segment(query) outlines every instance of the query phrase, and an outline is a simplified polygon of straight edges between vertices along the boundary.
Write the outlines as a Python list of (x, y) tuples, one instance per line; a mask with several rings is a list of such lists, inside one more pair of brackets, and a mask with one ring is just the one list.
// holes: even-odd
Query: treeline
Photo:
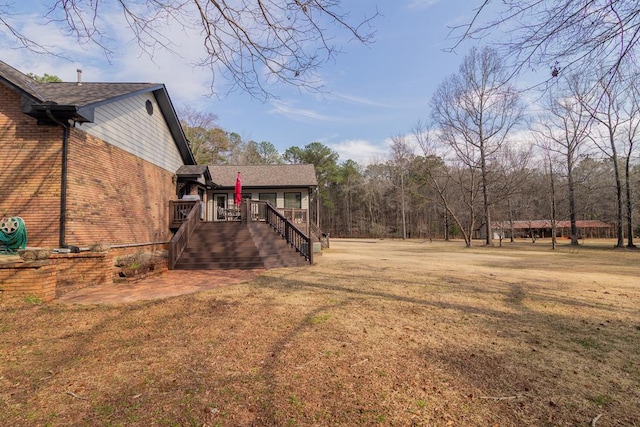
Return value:
[[(291, 147), (281, 154), (274, 148), (269, 157), (253, 157), (252, 151), (244, 152), (243, 148), (253, 146), (244, 141), (234, 146), (235, 159), (258, 159), (258, 163), (249, 161), (243, 164), (309, 163), (315, 165), (319, 182), (320, 212), (321, 228), (335, 237), (353, 237), (380, 238), (384, 237), (434, 239), (463, 238), (463, 233), (449, 211), (461, 212), (459, 222), (476, 224), (474, 237), (478, 237), (483, 223), (479, 200), (469, 199), (465, 182), (472, 182), (467, 171), (454, 162), (449, 164), (441, 157), (420, 155), (413, 153), (412, 137), (395, 137), (387, 160), (362, 165), (352, 160), (340, 161), (338, 153), (317, 141), (302, 147)], [(555, 202), (557, 220), (569, 220), (568, 185), (567, 176), (552, 169), (543, 161), (536, 162), (530, 150), (503, 153), (504, 162), (492, 164), (491, 177), (494, 221), (549, 219)], [(599, 220), (612, 224), (616, 224), (616, 187), (612, 160), (584, 155), (580, 158), (574, 169), (576, 218), (580, 220)], [(631, 180), (634, 184), (632, 198), (639, 200), (640, 166), (634, 165), (631, 171)], [(217, 160), (229, 164), (240, 164), (229, 158)], [(636, 233), (640, 233), (640, 228), (634, 227)]]
[(635, 247), (633, 238), (640, 230), (637, 225), (640, 173), (636, 151), (640, 134), (640, 83), (638, 70), (619, 68), (616, 72), (559, 76), (555, 72), (537, 101), (525, 103), (522, 91), (515, 87), (497, 52), (491, 48), (473, 49), (463, 60), (459, 71), (442, 82), (431, 99), (429, 118), (414, 125), (410, 132), (393, 137), (387, 158), (364, 166), (351, 160), (341, 161), (337, 153), (317, 141), (302, 147), (291, 147), (281, 154), (268, 142), (243, 141), (237, 134), (227, 133), (212, 125), (216, 117), (187, 111), (185, 128), (199, 163), (260, 164), (283, 163), (310, 163), (315, 165), (319, 184), (320, 226), (334, 237), (462, 238), (468, 246), (476, 238), (482, 238), (485, 244), (493, 244), (493, 224), (524, 220), (570, 221), (571, 244), (578, 244), (579, 233), (576, 225), (578, 220), (598, 220), (611, 224), (619, 246)]

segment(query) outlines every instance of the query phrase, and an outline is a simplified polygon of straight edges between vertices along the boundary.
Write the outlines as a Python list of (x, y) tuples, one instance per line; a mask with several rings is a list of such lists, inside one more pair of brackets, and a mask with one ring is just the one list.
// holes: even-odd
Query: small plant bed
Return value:
[(141, 252), (136, 254), (123, 256), (118, 258), (115, 263), (117, 270), (116, 276), (114, 282), (129, 282), (136, 281), (154, 274), (158, 274), (167, 269), (167, 257), (165, 251), (157, 251), (155, 252)]

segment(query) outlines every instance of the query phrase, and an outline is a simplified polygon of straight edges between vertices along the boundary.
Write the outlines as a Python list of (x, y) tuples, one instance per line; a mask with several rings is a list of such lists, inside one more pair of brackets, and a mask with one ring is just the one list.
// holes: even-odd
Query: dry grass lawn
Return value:
[(575, 250), (564, 245), (553, 253), (547, 244), (520, 243), (499, 248), (466, 248), (459, 242), (367, 240), (336, 240), (313, 267), (269, 270), (251, 282), (161, 300), (115, 305), (88, 305), (40, 304), (32, 299), (0, 299), (0, 425), (7, 426), (152, 426), (334, 426), (338, 425), (513, 426), (640, 426), (640, 252), (595, 248), (590, 242)]

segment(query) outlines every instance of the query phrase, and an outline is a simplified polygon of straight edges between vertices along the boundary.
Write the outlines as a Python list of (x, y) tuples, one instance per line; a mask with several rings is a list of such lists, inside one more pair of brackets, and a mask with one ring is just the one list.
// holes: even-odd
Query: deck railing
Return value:
[(278, 212), (279, 211), (291, 222), (295, 224), (302, 224), (306, 226), (308, 222), (308, 212), (306, 209), (288, 208), (278, 208)]
[(172, 214), (172, 219), (181, 218), (181, 223), (177, 231), (170, 242), (168, 254), (168, 267), (171, 271), (175, 266), (178, 259), (187, 245), (190, 237), (195, 229), (200, 217), (200, 203), (194, 201), (188, 202), (178, 202), (170, 202)]
[[(243, 222), (252, 221), (263, 221), (268, 224), (311, 264), (313, 264), (313, 243), (312, 238), (299, 229), (284, 213), (274, 208), (269, 202), (244, 199), (235, 219)], [(171, 227), (177, 230), (169, 246), (169, 262), (168, 268), (172, 269), (186, 246), (198, 222), (200, 215), (200, 203), (195, 201), (185, 201), (179, 200), (170, 202), (170, 217)], [(290, 210), (290, 218), (305, 219), (303, 224), (306, 228), (306, 210)], [(305, 216), (301, 215), (303, 211)]]
[(192, 209), (195, 204), (199, 204), (199, 202), (195, 201), (176, 200), (176, 201), (169, 201), (170, 213), (170, 228), (175, 229), (179, 228), (186, 220), (188, 215)]
[(310, 237), (314, 237), (318, 239), (320, 241), (323, 248), (329, 248), (330, 246), (329, 235), (328, 233), (324, 233), (315, 223), (311, 222), (309, 223), (310, 229)]
[(264, 221), (268, 224), (307, 260), (311, 264), (313, 264), (313, 244), (311, 238), (306, 235), (282, 213), (268, 202), (264, 201), (246, 200), (246, 217), (249, 221)]

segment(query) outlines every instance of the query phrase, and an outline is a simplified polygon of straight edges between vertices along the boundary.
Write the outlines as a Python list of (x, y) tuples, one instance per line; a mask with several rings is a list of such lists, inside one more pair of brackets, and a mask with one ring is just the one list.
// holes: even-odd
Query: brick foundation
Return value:
[(29, 262), (20, 261), (4, 263), (0, 263), (0, 295), (13, 296), (32, 296), (47, 302), (75, 290), (95, 286), (113, 286), (117, 282), (125, 281), (130, 282), (153, 274), (157, 274), (167, 270), (167, 258), (155, 259), (151, 270), (141, 270), (140, 274), (134, 277), (121, 277), (120, 273), (122, 269), (116, 266), (116, 259), (123, 257), (152, 252), (157, 253), (166, 250), (166, 244), (159, 244), (115, 248), (102, 252), (85, 252), (65, 254), (53, 254), (49, 259)]
[(113, 263), (113, 257), (107, 252), (86, 252), (74, 254), (55, 254), (50, 258), (57, 264), (57, 276), (55, 292), (56, 297), (62, 296), (66, 293), (74, 290), (92, 286), (107, 285), (111, 280), (111, 270)]
[(55, 260), (44, 260), (25, 263), (20, 262), (5, 264), (0, 264), (0, 288), (2, 295), (27, 296), (32, 296), (40, 299), (44, 301), (51, 301), (56, 297), (57, 263)]

